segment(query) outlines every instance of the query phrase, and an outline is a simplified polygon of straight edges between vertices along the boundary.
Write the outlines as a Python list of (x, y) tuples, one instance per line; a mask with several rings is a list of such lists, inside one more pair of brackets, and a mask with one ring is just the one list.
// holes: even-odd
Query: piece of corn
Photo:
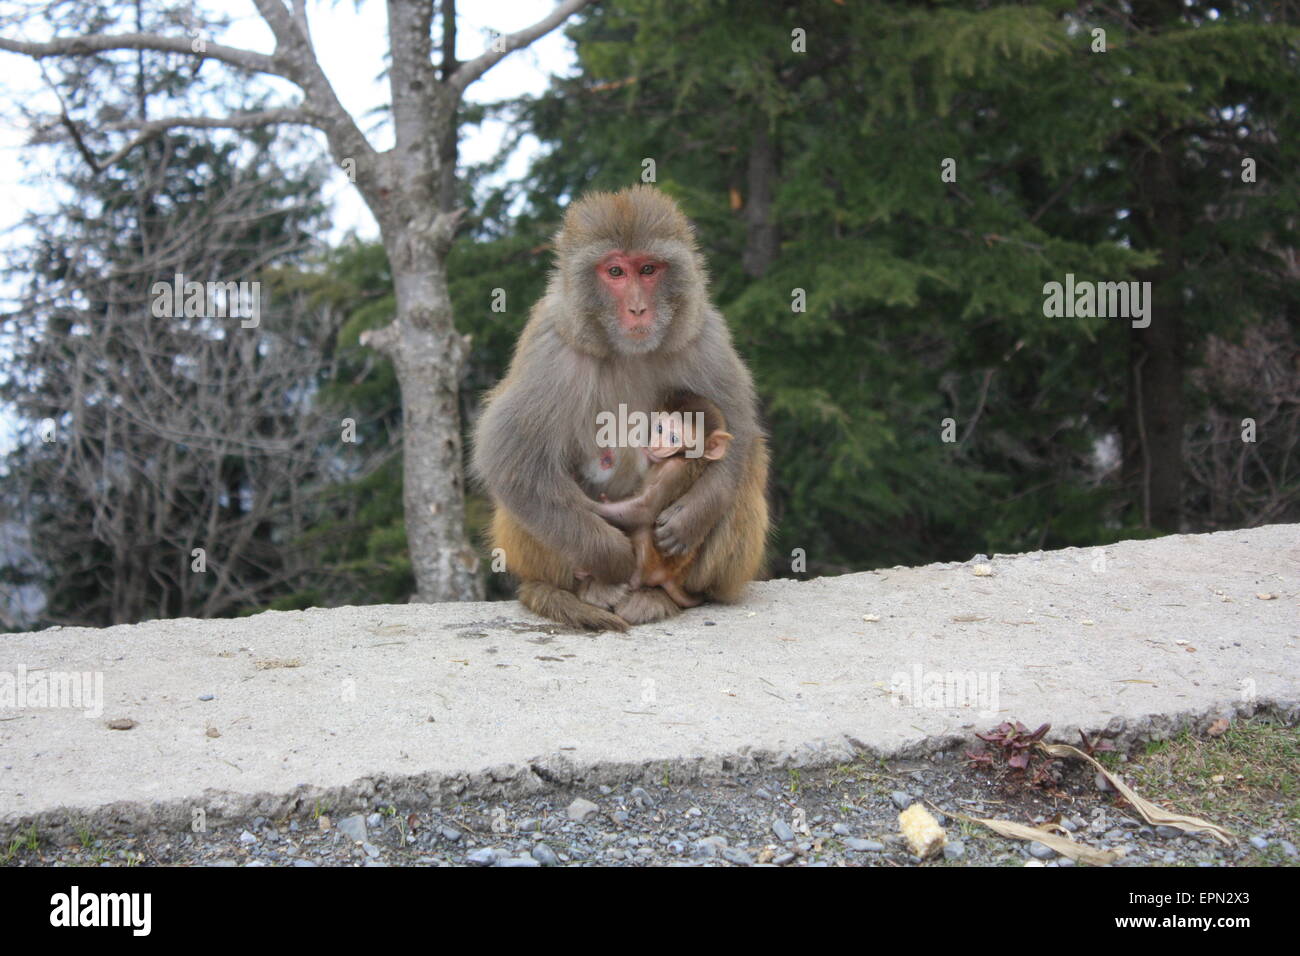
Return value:
[(925, 859), (940, 851), (946, 843), (946, 833), (931, 813), (921, 803), (915, 803), (899, 814), (899, 826), (913, 853), (921, 859)]

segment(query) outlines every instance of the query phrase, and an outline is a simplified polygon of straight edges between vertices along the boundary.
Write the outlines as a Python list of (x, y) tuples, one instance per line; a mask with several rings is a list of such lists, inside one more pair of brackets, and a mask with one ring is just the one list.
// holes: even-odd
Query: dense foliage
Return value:
[[(801, 548), (810, 574), (1110, 541), (1133, 536), (1300, 520), (1300, 300), (1296, 254), (1300, 16), (1297, 4), (1138, 0), (1130, 4), (953, 2), (769, 3), (758, 0), (623, 0), (599, 5), (571, 28), (580, 68), (543, 95), (464, 111), (467, 124), (487, 114), (509, 118), (516, 140), (535, 135), (543, 147), (525, 178), (503, 183), (504, 160), (466, 171), (460, 188), (471, 213), (449, 263), (457, 323), (475, 348), (461, 399), (470, 429), (480, 393), (498, 378), (550, 268), (549, 238), (574, 195), (640, 182), (650, 159), (656, 184), (679, 199), (697, 226), (712, 268), (713, 292), (755, 374), (774, 446), (772, 573), (792, 574), (791, 555)], [(318, 581), (286, 591), (274, 606), (405, 600), (412, 589), (401, 512), (400, 468), (395, 461), (336, 487), (308, 542), (317, 548)], [(286, 281), (312, 305), (341, 316), (334, 367), (319, 399), (350, 411), (367, 441), (387, 443), (401, 422), (396, 380), (389, 363), (358, 344), (359, 333), (392, 317), (391, 279), (380, 247), (351, 242)], [(1081, 282), (1151, 282), (1151, 325), (1135, 329), (1127, 317), (1047, 316), (1043, 286), (1070, 276)], [(469, 519), (481, 527), (486, 503), (473, 499)]]

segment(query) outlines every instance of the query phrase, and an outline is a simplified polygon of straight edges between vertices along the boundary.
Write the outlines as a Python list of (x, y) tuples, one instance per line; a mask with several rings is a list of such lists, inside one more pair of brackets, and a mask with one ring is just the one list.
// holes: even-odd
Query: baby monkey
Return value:
[(726, 429), (725, 417), (714, 403), (694, 393), (678, 392), (669, 396), (662, 410), (652, 415), (650, 441), (642, 450), (649, 464), (649, 471), (641, 490), (633, 497), (616, 502), (592, 502), (596, 513), (628, 534), (637, 557), (637, 569), (629, 583), (631, 587), (661, 587), (680, 608), (698, 606), (703, 600), (688, 593), (683, 585), (697, 552), (668, 556), (659, 551), (654, 542), (654, 523), (661, 511), (688, 491), (701, 476), (709, 463), (724, 458), (733, 437)]

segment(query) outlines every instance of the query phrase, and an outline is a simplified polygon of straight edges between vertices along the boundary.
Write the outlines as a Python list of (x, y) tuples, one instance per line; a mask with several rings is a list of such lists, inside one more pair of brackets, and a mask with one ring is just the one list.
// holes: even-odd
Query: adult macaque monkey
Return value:
[(503, 549), (507, 568), (519, 581), (518, 599), (533, 612), (571, 626), (617, 630), (679, 614), (678, 606), (661, 588), (628, 588), (637, 564), (630, 539), (591, 509), (594, 498), (625, 499), (640, 488), (645, 462), (638, 447), (602, 447), (600, 413), (651, 415), (662, 396), (681, 391), (710, 396), (721, 409), (732, 437), (726, 457), (710, 465), (690, 490), (660, 513), (654, 527), (655, 545), (666, 555), (697, 554), (682, 585), (692, 594), (719, 601), (734, 601), (761, 566), (768, 527), (766, 496), (768, 452), (758, 420), (752, 378), (735, 351), (726, 322), (708, 300), (705, 267), (689, 223), (672, 200), (652, 187), (639, 186), (616, 193), (589, 195), (571, 205), (555, 241), (557, 260), (544, 297), (537, 303), (519, 339), (509, 371), (489, 395), (475, 433), (472, 469), (496, 505), (490, 536), (492, 547)]

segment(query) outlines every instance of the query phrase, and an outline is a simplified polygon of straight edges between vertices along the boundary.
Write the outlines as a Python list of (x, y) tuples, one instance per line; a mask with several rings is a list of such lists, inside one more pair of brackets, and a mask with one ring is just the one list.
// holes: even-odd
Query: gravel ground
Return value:
[[(1006, 839), (950, 816), (955, 813), (1037, 823), (1056, 819), (1080, 841), (1098, 849), (1123, 848), (1128, 852), (1115, 866), (1297, 864), (1298, 825), (1294, 821), (1272, 831), (1240, 833), (1237, 844), (1227, 848), (1210, 838), (1147, 825), (1113, 795), (1098, 790), (1093, 774), (1074, 764), (1061, 765), (1049, 792), (1029, 787), (1013, 772), (968, 766), (959, 751), (939, 754), (922, 762), (881, 764), (863, 761), (833, 770), (762, 774), (706, 785), (633, 785), (557, 791), (514, 801), (468, 801), (438, 810), (411, 811), (379, 801), (367, 812), (335, 816), (326, 811), (299, 819), (258, 819), (210, 833), (145, 833), (101, 838), (83, 831), (72, 846), (54, 846), (41, 839), (10, 849), (9, 865), (432, 866), (668, 865), (672, 866), (1019, 865), (1055, 867), (1076, 865), (1043, 846)], [(899, 809), (917, 801), (936, 806), (949, 841), (943, 855), (923, 863), (909, 853), (896, 825)]]

